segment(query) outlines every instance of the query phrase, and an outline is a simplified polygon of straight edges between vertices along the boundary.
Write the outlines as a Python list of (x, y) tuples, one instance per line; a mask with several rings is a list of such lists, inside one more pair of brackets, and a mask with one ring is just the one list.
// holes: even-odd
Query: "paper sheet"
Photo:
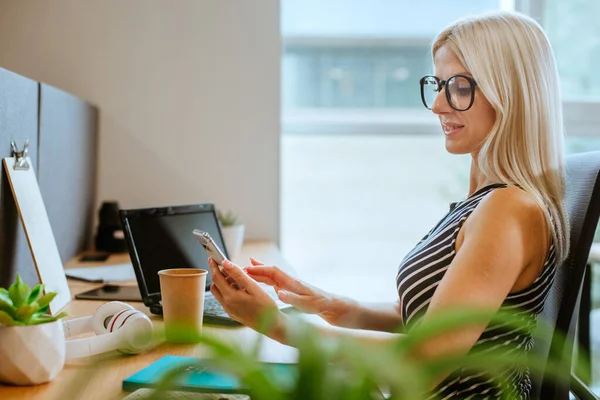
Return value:
[(115, 282), (135, 281), (136, 279), (132, 264), (130, 263), (122, 263), (124, 264), (119, 264), (74, 268), (66, 269), (65, 273), (67, 277), (92, 282), (110, 283)]

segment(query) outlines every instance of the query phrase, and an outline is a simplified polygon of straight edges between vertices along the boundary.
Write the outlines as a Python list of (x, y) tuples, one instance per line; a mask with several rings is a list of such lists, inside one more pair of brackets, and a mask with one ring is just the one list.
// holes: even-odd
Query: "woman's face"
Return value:
[[(454, 154), (469, 154), (476, 155), (481, 145), (491, 130), (496, 118), (495, 111), (481, 93), (480, 89), (475, 89), (475, 95), (472, 107), (465, 111), (458, 111), (452, 108), (448, 103), (445, 92), (445, 85), (435, 99), (431, 110), (439, 117), (445, 137), (445, 146), (448, 152)], [(450, 77), (457, 74), (472, 76), (461, 63), (457, 57), (445, 44), (438, 49), (434, 57), (435, 75), (442, 80), (446, 80)]]

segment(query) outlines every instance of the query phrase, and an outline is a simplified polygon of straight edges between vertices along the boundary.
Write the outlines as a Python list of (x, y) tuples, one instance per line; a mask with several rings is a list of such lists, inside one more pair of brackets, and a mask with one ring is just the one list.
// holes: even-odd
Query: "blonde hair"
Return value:
[(548, 39), (540, 25), (532, 19), (521, 14), (509, 12), (495, 12), (458, 20), (438, 34), (432, 45), (432, 58), (444, 44), (450, 49), (472, 75), (484, 96), (496, 112), (496, 121), (480, 149), (477, 162), (482, 173), (491, 180), (518, 186), (531, 195), (544, 211), (552, 236), (559, 260), (564, 259), (569, 252), (568, 223), (564, 203), (565, 191), (564, 142), (562, 110), (558, 74), (553, 52)]

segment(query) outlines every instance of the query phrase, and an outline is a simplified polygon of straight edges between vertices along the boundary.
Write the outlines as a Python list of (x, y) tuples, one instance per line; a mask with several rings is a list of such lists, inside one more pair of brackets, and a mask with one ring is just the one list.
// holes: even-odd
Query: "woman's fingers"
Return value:
[(318, 307), (313, 296), (303, 296), (283, 290), (278, 291), (278, 296), (281, 301), (294, 307), (302, 312), (309, 313), (319, 313)]
[(277, 286), (277, 282), (272, 279), (269, 277), (264, 276), (260, 275), (253, 275), (249, 273), (247, 274), (253, 279), (258, 282), (264, 283), (270, 286)]
[(215, 284), (220, 291), (223, 292), (224, 287), (230, 285), (227, 281), (225, 276), (221, 273), (216, 265), (210, 265), (210, 270), (212, 278), (213, 284)]
[(210, 257), (209, 256), (208, 262), (209, 266), (211, 269), (211, 274), (213, 277), (213, 282), (214, 280), (214, 276), (217, 275), (222, 276), (228, 284), (232, 286), (233, 288), (237, 290), (241, 289), (240, 285), (236, 284), (238, 283), (228, 275), (225, 271), (221, 271), (221, 270), (215, 260)]
[(259, 282), (259, 276), (262, 282), (267, 280), (270, 282), (264, 282), (272, 286), (278, 286), (282, 289), (301, 294), (308, 294), (309, 292), (307, 288), (302, 283), (288, 275), (277, 267), (269, 266), (259, 266), (249, 266), (245, 269), (248, 275)]
[(210, 288), (210, 290), (213, 295), (219, 302), (219, 303), (223, 303), (224, 299), (222, 294), (219, 290), (215, 284), (212, 284)]
[(257, 283), (243, 270), (239, 267), (231, 262), (227, 260), (223, 262), (223, 266), (226, 273), (235, 283), (232, 285), (238, 285), (239, 288), (243, 288), (250, 293), (257, 289), (257, 288), (261, 290)]
[(273, 266), (267, 266), (260, 265), (256, 266), (249, 266), (245, 268), (246, 272), (250, 275), (266, 277), (278, 282), (283, 282), (293, 280), (290, 276), (286, 274), (278, 268)]
[(259, 266), (259, 265), (263, 265), (265, 264), (261, 262), (251, 257), (250, 256), (250, 261), (252, 265)]
[(209, 267), (217, 267), (217, 265), (213, 258), (212, 257), (208, 257), (208, 261)]
[(283, 302), (294, 306), (293, 302), (294, 303), (296, 303), (296, 296), (286, 291), (282, 290), (280, 290), (277, 294), (279, 299)]

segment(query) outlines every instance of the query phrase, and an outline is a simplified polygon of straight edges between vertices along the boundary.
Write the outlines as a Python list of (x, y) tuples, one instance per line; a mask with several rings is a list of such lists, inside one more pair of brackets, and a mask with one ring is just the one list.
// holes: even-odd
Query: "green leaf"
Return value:
[(236, 225), (238, 223), (238, 219), (236, 215), (230, 210), (229, 210), (225, 213), (221, 212), (223, 211), (218, 210), (217, 213), (217, 217), (223, 227), (227, 227)]
[(68, 315), (65, 311), (55, 316), (45, 315), (40, 315), (36, 314), (31, 317), (31, 318), (28, 322), (29, 325), (36, 325), (46, 323), (53, 322)]
[(12, 306), (13, 304), (12, 300), (9, 295), (8, 291), (5, 289), (3, 287), (1, 291), (0, 289), (0, 300), (1, 300), (11, 305)]
[(27, 300), (27, 304), (32, 304), (40, 295), (43, 291), (46, 285), (42, 284), (37, 284), (32, 290)]
[(17, 321), (10, 316), (9, 314), (4, 311), (0, 310), (0, 324), (8, 326), (23, 325), (18, 321)]
[(21, 321), (26, 322), (31, 318), (34, 313), (38, 312), (40, 307), (38, 303), (34, 302), (33, 304), (25, 305), (17, 309), (16, 314), (16, 319), (20, 320)]
[(35, 315), (28, 321), (28, 325), (36, 325), (45, 323), (54, 322), (57, 318), (50, 316), (43, 316)]
[(54, 298), (57, 294), (56, 292), (51, 292), (47, 293), (38, 300), (38, 305), (39, 303), (40, 308), (42, 308), (50, 304), (50, 303)]
[(3, 310), (9, 314), (13, 316), (15, 315), (15, 307), (13, 305), (12, 301), (9, 296), (7, 290), (2, 288), (2, 290), (0, 290), (0, 310)]
[(16, 282), (9, 288), (8, 292), (11, 299), (15, 307), (19, 307), (24, 304), (28, 297), (30, 293), (30, 287), (21, 280), (20, 275), (17, 275)]

